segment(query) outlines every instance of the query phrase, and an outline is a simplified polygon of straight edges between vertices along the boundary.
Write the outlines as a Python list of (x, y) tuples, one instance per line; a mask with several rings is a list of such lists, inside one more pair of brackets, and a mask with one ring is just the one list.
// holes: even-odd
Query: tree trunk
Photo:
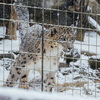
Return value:
[(84, 27), (86, 27), (88, 23), (86, 22), (88, 22), (87, 19), (87, 15), (82, 13), (83, 12), (87, 12), (87, 8), (89, 1), (90, 0), (81, 0), (79, 14), (79, 18), (77, 27), (78, 27), (76, 35), (76, 40), (81, 41), (85, 40), (84, 39), (85, 32)]
[(16, 19), (17, 21), (17, 13), (15, 11), (13, 6), (11, 6), (11, 10), (10, 19), (15, 20), (13, 23), (13, 21), (9, 21), (7, 30), (6, 34), (7, 34), (6, 38), (11, 39), (17, 40), (15, 39), (17, 39), (16, 35), (17, 25)]
[[(97, 21), (98, 24), (100, 24), (100, 16), (95, 14), (100, 14), (100, 6), (99, 2), (96, 1), (98, 0), (89, 0), (89, 3), (88, 4), (91, 9), (92, 10), (88, 12), (93, 14), (90, 14), (86, 15), (80, 14), (80, 18), (81, 16), (82, 20), (79, 20), (78, 25), (78, 27), (85, 28), (95, 29), (97, 28), (93, 26), (89, 23), (88, 22), (88, 16), (90, 16), (96, 21)], [(78, 29), (77, 32), (76, 36), (76, 40), (81, 41), (85, 40), (84, 39), (84, 35), (86, 31), (90, 31), (91, 30)], [(100, 36), (100, 32), (96, 31), (98, 35), (99, 34)], [(83, 22), (81, 21), (83, 20)], [(82, 22), (82, 25), (81, 23)]]
[[(17, 23), (16, 21), (15, 23), (9, 19), (17, 20), (17, 15), (15, 11), (13, 6), (9, 5), (6, 5), (6, 2), (8, 4), (13, 4), (14, 2), (14, 0), (0, 0), (0, 4), (1, 2), (0, 7), (0, 18), (1, 18), (6, 20), (0, 20), (0, 26), (4, 26), (2, 27), (6, 26), (6, 33), (7, 37), (6, 35), (5, 38), (10, 39), (16, 39), (14, 40), (18, 39), (16, 37)], [(5, 3), (5, 4), (1, 4), (4, 3)]]

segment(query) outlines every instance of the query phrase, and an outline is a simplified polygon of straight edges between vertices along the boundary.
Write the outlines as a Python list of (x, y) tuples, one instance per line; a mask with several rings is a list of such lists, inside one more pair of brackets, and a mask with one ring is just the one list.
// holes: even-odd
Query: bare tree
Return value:
[(13, 0), (0, 0), (0, 3), (7, 3), (4, 5), (5, 4), (0, 4), (0, 18), (4, 19), (5, 20), (0, 20), (0, 26), (6, 26), (6, 34), (5, 38), (10, 39), (15, 39), (16, 41), (16, 33), (17, 27), (17, 23), (10, 20), (9, 19), (17, 20), (15, 19), (17, 19), (17, 15), (13, 7), (14, 6), (8, 5), (6, 5), (10, 3), (11, 4), (15, 1)]

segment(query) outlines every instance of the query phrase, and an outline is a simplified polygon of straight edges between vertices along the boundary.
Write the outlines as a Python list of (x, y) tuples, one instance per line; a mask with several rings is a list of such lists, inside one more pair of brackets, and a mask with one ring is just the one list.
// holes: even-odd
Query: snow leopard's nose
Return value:
[(68, 50), (69, 50), (73, 49), (69, 47)]
[(68, 44), (67, 47), (67, 52), (70, 52), (73, 48), (73, 44)]

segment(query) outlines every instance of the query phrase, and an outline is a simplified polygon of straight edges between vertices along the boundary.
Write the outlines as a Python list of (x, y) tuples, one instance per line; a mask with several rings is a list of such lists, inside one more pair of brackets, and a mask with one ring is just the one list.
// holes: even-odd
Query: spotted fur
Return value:
[[(11, 70), (7, 79), (7, 82), (3, 85), (9, 87), (14, 87), (16, 84), (17, 80), (20, 80), (19, 88), (23, 88), (27, 89), (29, 88), (29, 84), (25, 84), (27, 83), (27, 77), (30, 70), (34, 70), (34, 69), (40, 72), (41, 74), (42, 56), (42, 26), (38, 25), (35, 25), (31, 27), (28, 25), (27, 27), (26, 24), (23, 26), (23, 23), (19, 23), (19, 31), (22, 38), (21, 37), (21, 41), (20, 50), (21, 52), (16, 59)], [(63, 50), (64, 51), (67, 51), (67, 49), (71, 49), (73, 48), (74, 36), (74, 32), (72, 28), (71, 29), (63, 27), (53, 26), (47, 31), (44, 30), (44, 51), (43, 49), (44, 54), (44, 58), (43, 62), (44, 68), (43, 67), (44, 73), (44, 79), (45, 91), (52, 91), (52, 87), (56, 84), (55, 77), (55, 72), (57, 71), (59, 64), (59, 59), (62, 55)], [(26, 8), (18, 9), (16, 7), (16, 10), (18, 14), (18, 17), (20, 14), (19, 20), (21, 16), (24, 12), (24, 18), (26, 11), (25, 13)], [(20, 10), (24, 10), (25, 11), (20, 11)], [(21, 19), (22, 21), (22, 18)]]

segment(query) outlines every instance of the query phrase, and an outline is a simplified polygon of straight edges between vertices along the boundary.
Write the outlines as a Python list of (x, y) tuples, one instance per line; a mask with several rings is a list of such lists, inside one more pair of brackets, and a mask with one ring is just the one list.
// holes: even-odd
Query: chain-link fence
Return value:
[(100, 40), (100, 4), (100, 0), (0, 0), (0, 84), (4, 87), (16, 87), (33, 90), (40, 91), (44, 91), (62, 93), (60, 92), (76, 95), (86, 95), (96, 97), (100, 97), (100, 44), (99, 46)]

